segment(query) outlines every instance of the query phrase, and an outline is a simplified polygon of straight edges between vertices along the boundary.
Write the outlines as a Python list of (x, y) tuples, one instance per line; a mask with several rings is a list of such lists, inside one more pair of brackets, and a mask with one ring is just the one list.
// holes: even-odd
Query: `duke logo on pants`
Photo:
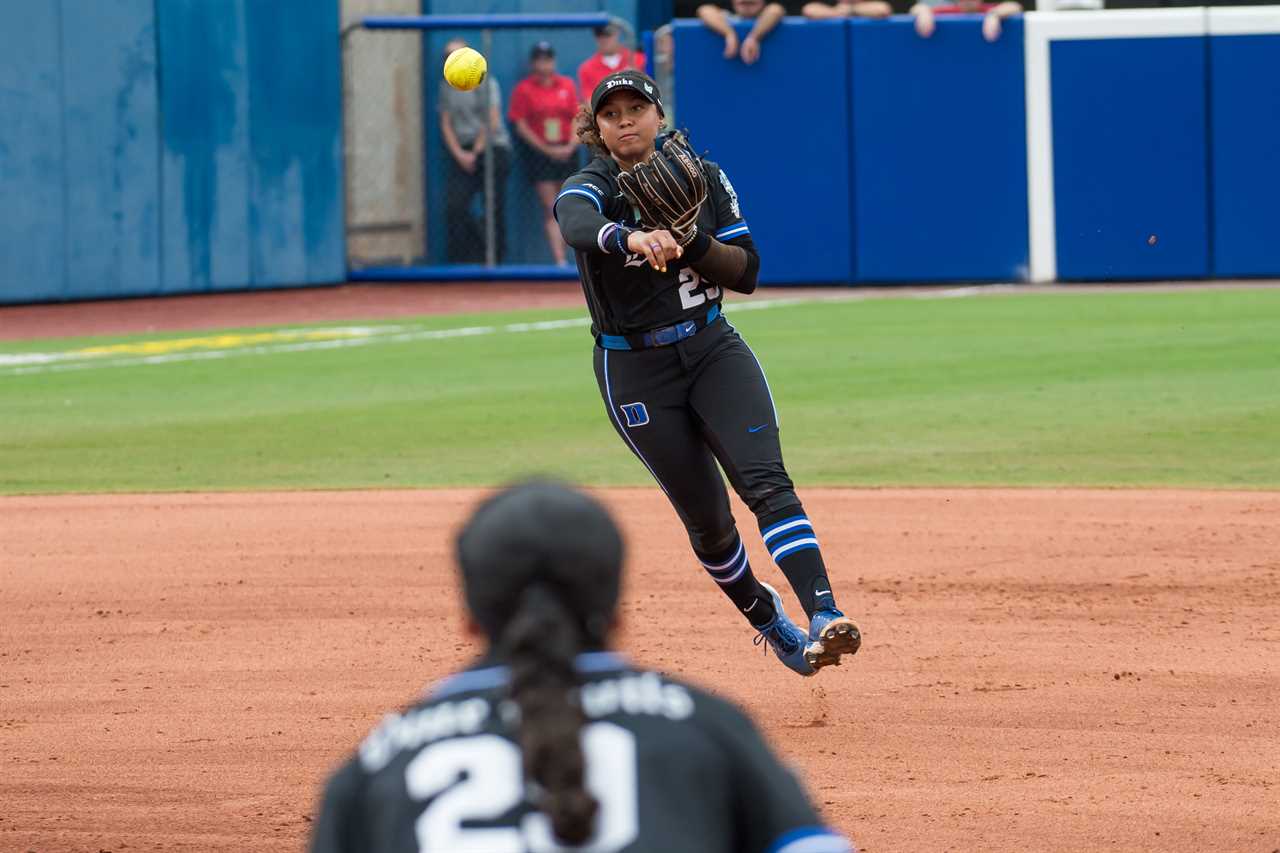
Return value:
[(644, 403), (635, 403), (621, 404), (620, 408), (624, 414), (629, 428), (641, 426), (649, 423), (649, 417)]

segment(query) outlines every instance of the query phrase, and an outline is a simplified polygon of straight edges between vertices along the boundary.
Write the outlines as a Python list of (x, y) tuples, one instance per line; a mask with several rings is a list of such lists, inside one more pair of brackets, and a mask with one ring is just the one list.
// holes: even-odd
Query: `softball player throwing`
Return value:
[(605, 648), (616, 617), (623, 549), (618, 529), (601, 505), (582, 493), (551, 483), (528, 483), (503, 492), (484, 502), (458, 536), (457, 552), (472, 630), (488, 639), (488, 652), (472, 667), (445, 680), (411, 707), (387, 716), (328, 783), (311, 843), (311, 853), (587, 853), (853, 853), (847, 839), (824, 827), (796, 777), (781, 764), (746, 717), (732, 705), (688, 685), (633, 666)]
[[(554, 210), (564, 238), (573, 248), (595, 335), (594, 365), (600, 391), (614, 428), (662, 487), (688, 531), (694, 554), (713, 578), (787, 667), (806, 676), (858, 650), (859, 628), (838, 610), (816, 535), (783, 464), (777, 415), (762, 367), (748, 346), (720, 312), (724, 288), (748, 294), (755, 289), (760, 260), (732, 184), (721, 168), (694, 155), (680, 134), (662, 133), (663, 108), (657, 83), (638, 71), (623, 71), (602, 79), (579, 116), (579, 138), (599, 155), (565, 182)], [(777, 591), (754, 576), (731, 511), (720, 467), (756, 518), (767, 549), (789, 582), (810, 620), (807, 635), (787, 617)]]

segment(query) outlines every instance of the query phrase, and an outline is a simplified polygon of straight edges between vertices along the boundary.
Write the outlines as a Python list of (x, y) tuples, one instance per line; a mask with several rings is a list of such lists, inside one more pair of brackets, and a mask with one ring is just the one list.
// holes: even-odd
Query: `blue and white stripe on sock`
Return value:
[(812, 526), (806, 515), (800, 514), (781, 520), (762, 531), (764, 543), (775, 563), (789, 555), (798, 551), (810, 549), (819, 549), (819, 544)]
[(725, 585), (732, 583), (740, 578), (747, 571), (749, 564), (744, 544), (739, 538), (737, 547), (730, 558), (722, 562), (714, 563), (703, 560), (699, 556), (699, 560), (708, 573), (718, 584)]

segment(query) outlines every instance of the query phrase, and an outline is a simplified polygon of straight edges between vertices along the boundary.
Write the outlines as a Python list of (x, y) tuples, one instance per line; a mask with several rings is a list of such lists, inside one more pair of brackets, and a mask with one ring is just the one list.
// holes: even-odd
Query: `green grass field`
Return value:
[[(799, 485), (1038, 485), (1280, 487), (1280, 289), (1209, 291), (1019, 294), (928, 300), (899, 298), (777, 306), (766, 310), (726, 310), (763, 362), (780, 411), (785, 457)], [(652, 480), (612, 431), (595, 387), (588, 332), (578, 327), (422, 339), (421, 331), (582, 317), (579, 311), (398, 319), (401, 335), (340, 348), (251, 354), (246, 346), (274, 346), (271, 338), (162, 342), (210, 336), (193, 333), (127, 338), (0, 343), (0, 493), (396, 487), (495, 484), (534, 470), (593, 484), (646, 484)], [(126, 351), (53, 365), (61, 372), (15, 363), (16, 356), (143, 341), (159, 352), (232, 351), (228, 358), (119, 365), (140, 355)]]

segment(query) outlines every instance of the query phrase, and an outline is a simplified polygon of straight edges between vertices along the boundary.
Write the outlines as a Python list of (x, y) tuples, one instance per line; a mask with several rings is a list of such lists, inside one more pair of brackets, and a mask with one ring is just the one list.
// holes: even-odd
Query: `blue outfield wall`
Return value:
[(1213, 274), (1219, 276), (1280, 276), (1280, 33), (1273, 34), (1212, 36), (1209, 40), (1210, 54), (1211, 156), (1212, 170)]
[(167, 293), (235, 289), (253, 281), (249, 217), (251, 195), (246, 24), (241, 0), (166, 0), (158, 6), (158, 40), (163, 72), (160, 83), (161, 111), (164, 117), (162, 164), (163, 188), (163, 291)]
[[(1029, 13), (992, 45), (980, 40), (975, 19), (945, 18), (928, 41), (915, 36), (909, 20), (816, 22), (788, 19), (767, 40), (757, 65), (722, 59), (722, 41), (695, 21), (676, 22), (675, 119), (732, 178), (762, 255), (762, 281), (781, 284), (970, 280), (1096, 280), (1280, 275), (1280, 19), (1280, 7)], [(337, 283), (346, 277), (341, 156), (341, 64), (337, 4), (304, 0), (0, 0), (0, 303)], [(593, 49), (589, 31), (531, 30), (496, 33), (490, 67), (508, 97), (535, 39), (556, 43), (566, 75)], [(544, 265), (549, 258), (518, 155), (508, 185), (509, 264)], [(443, 156), (435, 114), (443, 33), (423, 35), (428, 206), (439, 212)], [(547, 11), (536, 0), (422, 0), (423, 13)], [(558, 0), (557, 11), (637, 15), (638, 0)], [(431, 245), (442, 246), (440, 216), (431, 216)]]
[(844, 283), (854, 279), (853, 204), (850, 109), (849, 39), (844, 21), (798, 23), (789, 19), (767, 38), (760, 60), (753, 65), (723, 59), (723, 40), (695, 21), (677, 21), (674, 30), (677, 65), (675, 100), (678, 123), (689, 128), (693, 147), (722, 166), (738, 192), (743, 213), (761, 254), (761, 281), (768, 283)]
[(29, 302), (341, 282), (346, 279), (341, 154), (341, 89), (337, 7), (297, 0), (101, 0), (0, 0), (0, 110), (0, 199), (0, 302)]
[(855, 278), (870, 282), (1018, 280), (1026, 277), (1028, 266), (1025, 102), (1022, 20), (1007, 20), (1001, 38), (989, 44), (981, 36), (981, 16), (945, 17), (928, 40), (917, 36), (911, 18), (896, 18), (886, 22), (854, 21), (850, 25), (851, 49)]
[(248, 39), (252, 181), (250, 229), (253, 284), (261, 287), (345, 280), (345, 223), (342, 158), (342, 85), (338, 3), (309, 0), (247, 0), (245, 8)]
[[(773, 283), (983, 280), (1110, 280), (1280, 274), (1280, 207), (1280, 112), (1269, 107), (1280, 101), (1280, 7), (1255, 7), (1248, 11), (1189, 9), (1035, 13), (1008, 22), (995, 45), (980, 40), (976, 19), (945, 18), (927, 41), (915, 35), (909, 19), (843, 22), (850, 43), (842, 53), (819, 24), (789, 18), (767, 40), (758, 66), (723, 61), (720, 40), (691, 21), (676, 25), (678, 119), (693, 128), (695, 140), (732, 171), (762, 254), (762, 280)], [(1208, 35), (1207, 19), (1235, 15), (1233, 27), (1260, 27), (1259, 34)], [(853, 202), (847, 213), (838, 200), (843, 191)], [(1029, 104), (1045, 117), (1041, 132)], [(848, 85), (836, 79), (845, 63)]]
[(156, 85), (156, 54), (152, 0), (62, 0), (65, 148), (67, 291), (76, 298), (101, 298), (129, 292), (156, 293), (160, 279), (160, 170), (158, 136), (160, 121)]
[(1053, 129), (1054, 186), (1058, 277), (1065, 280), (1198, 278), (1209, 275), (1208, 171), (1205, 41), (1202, 37), (1063, 40), (1050, 44)]
[(67, 286), (65, 153), (64, 114), (62, 102), (61, 9), (57, 4), (0, 2), (0, 84), (0, 213), (0, 302), (22, 302), (63, 297)]

